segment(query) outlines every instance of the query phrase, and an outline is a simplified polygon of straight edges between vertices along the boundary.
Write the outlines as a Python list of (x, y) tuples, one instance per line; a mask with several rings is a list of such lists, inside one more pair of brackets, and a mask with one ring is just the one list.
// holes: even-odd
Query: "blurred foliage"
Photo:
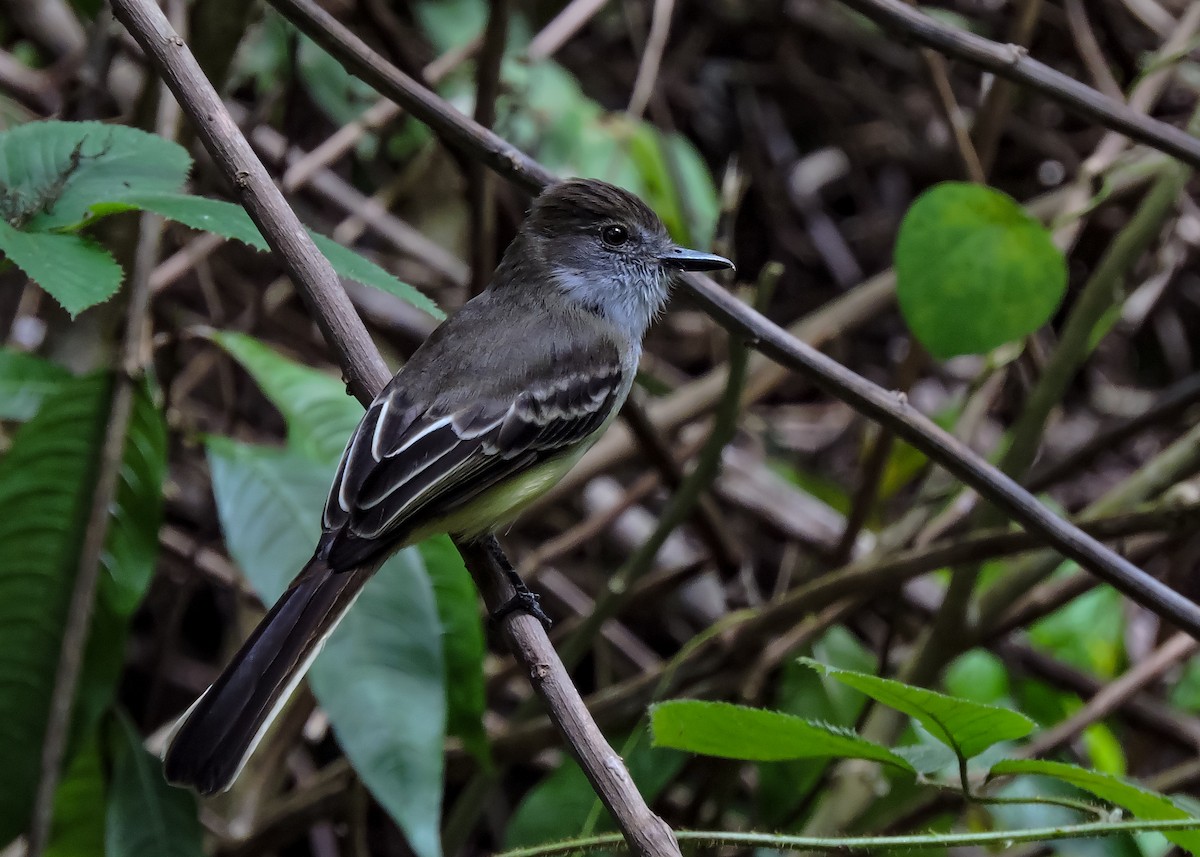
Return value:
[[(155, 309), (154, 366), (137, 384), (81, 678), (47, 853), (55, 857), (223, 854), (297, 796), (316, 802), (350, 850), (440, 856), (447, 821), (482, 815), (466, 853), (537, 845), (614, 828), (582, 771), (564, 752), (541, 745), (499, 658), (491, 658), (477, 594), (451, 541), (440, 536), (394, 556), (329, 643), (309, 675), (322, 714), (304, 725), (305, 754), (278, 752), (206, 809), (204, 829), (194, 797), (164, 784), (145, 737), (181, 711), (179, 692), (209, 678), (239, 634), (222, 584), (193, 574), (201, 550), (224, 552), (262, 600), (270, 603), (309, 556), (335, 462), (363, 411), (336, 375), (302, 361), (323, 359), (306, 314), (287, 287), (229, 299), (273, 262), (233, 248)], [(1077, 168), (1079, 132), (1030, 135), (1030, 118), (1004, 144), (1020, 148), (1002, 189), (953, 181), (946, 150), (931, 158), (903, 114), (935, 127), (922, 77), (915, 95), (882, 31), (853, 13), (836, 19), (850, 46), (804, 54), (806, 15), (839, 14), (797, 2), (784, 11), (751, 4), (692, 5), (675, 17), (679, 44), (705, 55), (705, 68), (657, 105), (677, 123), (627, 115), (585, 65), (611, 53), (610, 32), (638, 26), (642, 4), (604, 10), (580, 37), (584, 58), (528, 59), (533, 23), (560, 8), (516, 7), (501, 63), (496, 131), (560, 175), (600, 177), (645, 197), (679, 242), (704, 248), (714, 240), (720, 206), (716, 180), (733, 158), (698, 129), (725, 121), (751, 192), (728, 235), (748, 279), (765, 258), (783, 258), (798, 271), (767, 310), (787, 324), (834, 297), (814, 204), (870, 272), (895, 262), (900, 320), (884, 309), (861, 339), (831, 338), (831, 353), (887, 384), (909, 332), (936, 359), (922, 380), (939, 392), (929, 411), (943, 428), (962, 431), (973, 397), (993, 372), (1014, 372), (990, 412), (994, 454), (1042, 358), (1024, 343), (1053, 322), (1077, 268), (1085, 273), (1113, 231), (1102, 218), (1073, 238), (1069, 265), (1049, 231), (1017, 203), (1046, 189), (1025, 176)], [(756, 643), (755, 656), (790, 647), (752, 690), (744, 660), (687, 685), (684, 697), (606, 717), (637, 786), (673, 823), (802, 832), (821, 827), (848, 782), (869, 796), (853, 827), (890, 830), (907, 821), (937, 832), (1071, 824), (1090, 817), (1197, 818), (1196, 801), (1149, 789), (1148, 737), (1120, 716), (1092, 723), (1051, 759), (1021, 759), (1022, 748), (1084, 705), (1081, 687), (1030, 673), (1002, 651), (948, 645), (938, 691), (894, 680), (925, 631), (889, 583), (849, 620), (792, 649), (789, 628)], [(51, 328), (43, 343), (14, 326), (0, 365), (0, 848), (28, 829), (66, 614), (119, 365), (92, 341), (118, 311), (127, 248), (116, 225), (143, 211), (265, 251), (259, 230), (184, 147), (130, 126), (140, 107), (113, 121), (35, 121), (0, 131), (0, 290), (27, 276), (73, 319), (24, 292), (3, 312)], [(305, 145), (360, 117), (378, 95), (269, 9), (242, 38), (224, 91)], [(742, 422), (746, 449), (761, 439), (764, 474), (845, 516), (854, 508), (874, 431), (846, 431), (808, 450), (787, 435), (785, 408), (812, 404), (799, 384), (778, 388)], [(1103, 686), (1145, 652), (1145, 619), (1108, 586), (1098, 586), (1019, 631), (1016, 643)], [(363, 137), (329, 175), (369, 194), (391, 175), (402, 175), (401, 203), (423, 213), (448, 199), (439, 142), (410, 116)], [(720, 583), (753, 612), (828, 572), (828, 551), (794, 558), (720, 490), (713, 493), (749, 556)], [(371, 258), (310, 232), (339, 273), (440, 318), (464, 293), (390, 274), (416, 266), (369, 234), (359, 244)], [(435, 54), (463, 47), (486, 28), (486, 0), (426, 0), (394, 8), (339, 11), (407, 28)], [(726, 345), (693, 318), (657, 341), (650, 394), (663, 401), (720, 361)], [(897, 440), (883, 467), (864, 526), (885, 548), (896, 515), (925, 500), (928, 458)], [(650, 672), (695, 630), (683, 595), (634, 598), (639, 666)], [(1122, 305), (1113, 305), (1094, 338), (1134, 342), (1114, 351), (1137, 380), (1192, 345), (1186, 309), (1172, 347), (1143, 348)], [(1047, 845), (1056, 854), (1163, 857), (1171, 845), (1200, 854), (1200, 833), (1176, 832)], [(1161, 169), (1132, 159), (1099, 177), (1073, 205), (1121, 223), (1131, 175)], [(1151, 690), (1162, 715), (1183, 719), (1200, 711), (1200, 668), (1194, 658)], [(853, 175), (831, 177), (828, 200), (797, 192), (801, 164), (815, 144), (844, 147)], [(585, 538), (577, 584), (599, 599), (619, 560), (608, 540)], [(576, 672), (583, 691), (603, 697), (614, 688), (614, 644), (607, 637)], [(0, 39), (10, 60), (60, 75), (43, 46), (0, 18)], [(437, 92), (466, 114), (474, 110), (477, 64), (470, 59), (440, 81)], [(575, 512), (563, 502), (520, 530), (525, 551), (547, 546)], [(1186, 266), (1191, 238), (1131, 268), (1145, 285)], [(1097, 370), (1063, 411), (1095, 428), (1105, 383)], [(183, 560), (158, 555), (164, 503), (172, 530), (196, 541)], [(380, 329), (403, 340), (427, 329), (385, 303)], [(333, 796), (320, 793), (340, 751), (357, 781)], [(930, 11), (962, 28), (990, 34), (973, 9)], [(100, 116), (75, 102), (98, 95), (76, 80), (62, 116)], [(1099, 492), (1100, 478), (1075, 497), (1045, 499), (1063, 515)], [(983, 585), (1003, 580), (1015, 567), (1003, 558), (981, 563)], [(901, 725), (889, 741), (872, 731), (873, 717), (887, 709)], [(331, 216), (300, 189), (295, 198), (305, 218)], [(100, 3), (75, 0), (90, 35)], [(867, 130), (855, 148), (824, 127)], [(30, 113), (4, 92), (2, 121)], [(805, 99), (787, 93), (814, 74), (821, 85)], [(462, 239), (469, 227), (457, 211), (445, 231)], [(936, 496), (929, 514), (951, 511), (956, 498)], [(632, 485), (644, 462), (617, 472)], [(258, 794), (265, 781), (280, 782), (281, 794)], [(1154, 455), (1150, 439), (1130, 459)], [(1079, 571), (1065, 562), (1051, 581)], [(307, 853), (287, 840), (279, 853)]]

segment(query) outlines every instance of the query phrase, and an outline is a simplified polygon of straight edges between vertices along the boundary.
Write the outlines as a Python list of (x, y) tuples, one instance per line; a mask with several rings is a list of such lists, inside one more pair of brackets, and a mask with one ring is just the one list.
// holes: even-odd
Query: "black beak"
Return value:
[(661, 258), (661, 262), (667, 267), (684, 271), (712, 271), (724, 269), (734, 269), (734, 265), (730, 260), (718, 255), (705, 253), (675, 246), (669, 253)]

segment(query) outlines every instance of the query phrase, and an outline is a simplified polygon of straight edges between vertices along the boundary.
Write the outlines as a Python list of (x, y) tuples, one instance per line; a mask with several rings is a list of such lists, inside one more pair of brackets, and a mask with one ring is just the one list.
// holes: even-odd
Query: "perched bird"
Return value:
[(557, 482), (614, 419), (633, 383), (646, 329), (664, 304), (673, 272), (732, 268), (728, 259), (675, 246), (659, 218), (638, 197), (604, 182), (575, 179), (549, 186), (538, 198), (485, 289), (433, 332), (369, 407), (345, 448), (323, 513), (323, 532), (309, 561), (218, 678), (180, 720), (163, 756), (166, 779), (206, 794), (228, 788), (317, 653), (373, 573), (396, 550), (439, 532), (478, 538), (513, 520), (523, 507)]

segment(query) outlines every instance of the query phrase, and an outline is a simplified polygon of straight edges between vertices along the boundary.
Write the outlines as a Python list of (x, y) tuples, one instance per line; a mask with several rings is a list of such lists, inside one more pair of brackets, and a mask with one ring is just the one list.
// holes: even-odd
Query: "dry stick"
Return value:
[(909, 7), (901, 0), (840, 0), (845, 4), (881, 25), (897, 30), (921, 44), (991, 71), (1000, 77), (1024, 84), (1054, 100), (1071, 110), (1130, 137), (1169, 154), (1195, 167), (1200, 167), (1200, 140), (1171, 125), (1146, 116), (1134, 109), (1030, 57), (1025, 49), (1016, 45), (1004, 45), (942, 23)]
[[(469, 233), (471, 245), (471, 294), (478, 294), (487, 286), (496, 262), (496, 233), (495, 198), (493, 176), (482, 163), (472, 160), (469, 167)], [(509, 0), (491, 0), (491, 9), (477, 66), (474, 120), (486, 129), (495, 123), (496, 108), (509, 14)]]
[(553, 54), (606, 5), (607, 0), (571, 0), (531, 41), (526, 51), (527, 57), (532, 61), (544, 60)]
[[(113, 0), (114, 13), (145, 51), (190, 118), (208, 152), (234, 186), (251, 217), (288, 270), (342, 366), (352, 392), (363, 402), (368, 404), (389, 379), (389, 373), (327, 260), (321, 255), (244, 138), (190, 52), (152, 0)], [(531, 679), (614, 819), (627, 837), (631, 850), (638, 855), (679, 855), (678, 846), (669, 827), (646, 806), (619, 757), (610, 749), (558, 660), (541, 624), (531, 616), (513, 615), (502, 622), (517, 659), (528, 667)], [(489, 605), (495, 609), (514, 594), (503, 570), (481, 545), (458, 545), (467, 565), (481, 582)]]
[(958, 153), (968, 180), (975, 183), (984, 184), (987, 178), (984, 165), (977, 151), (950, 83), (946, 59), (933, 50), (927, 48), (919, 51), (931, 83), (939, 106), (955, 141), (955, 148)]
[[(974, 141), (984, 175), (990, 172), (997, 154), (999, 141), (1008, 115), (1014, 87), (1010, 81), (998, 80), (993, 82), (976, 117), (973, 130)], [(1011, 29), (1011, 41), (1022, 48), (1028, 46), (1041, 11), (1042, 0), (1021, 0), (1016, 16), (1016, 20)]]
[[(807, 376), (815, 385), (885, 425), (962, 480), (1018, 522), (1043, 536), (1050, 545), (1124, 592), (1134, 600), (1200, 638), (1200, 607), (1046, 509), (1031, 494), (910, 406), (906, 400), (880, 388), (796, 338), (702, 276), (692, 273), (682, 279), (692, 296), (719, 324), (750, 338), (752, 345), (769, 357)], [(271, 0), (279, 11), (354, 73), (401, 104), (451, 144), (467, 150), (511, 180), (533, 191), (553, 182), (556, 177), (536, 161), (496, 135), (479, 126), (387, 62), (311, 0)]]
[(1124, 99), (1124, 94), (1120, 86), (1114, 78), (1107, 59), (1089, 22), (1083, 0), (1065, 0), (1065, 9), (1068, 26), (1080, 58), (1092, 78), (1096, 88), (1115, 99)]
[(636, 76), (627, 112), (639, 118), (643, 113), (657, 81), (661, 62), (668, 38), (675, 0), (655, 0), (653, 7), (650, 30)]
[[(760, 656), (761, 642), (787, 633), (806, 617), (846, 598), (856, 602), (856, 607), (893, 590), (909, 580), (948, 565), (1009, 556), (1038, 548), (1039, 541), (1027, 533), (990, 530), (888, 555), (861, 560), (799, 587), (760, 609), (742, 611), (720, 622), (717, 635), (709, 628), (683, 648), (691, 650), (685, 664), (677, 659), (678, 680), (700, 675), (707, 676), (749, 651)], [(1200, 505), (1165, 507), (1104, 517), (1076, 519), (1076, 523), (1094, 536), (1107, 540), (1124, 538), (1146, 532), (1186, 532), (1200, 521)], [(624, 725), (617, 718), (635, 719), (662, 676), (662, 670), (638, 675), (590, 696), (587, 705), (597, 718), (618, 728)], [(543, 720), (514, 726), (492, 737), (496, 758), (524, 758), (547, 747), (553, 738), (551, 725)]]
[[(636, 407), (627, 407), (622, 410), (621, 415), (655, 466), (660, 470), (664, 482), (671, 490), (678, 490), (684, 478), (683, 467), (687, 460), (677, 460), (666, 439), (647, 414), (644, 400), (635, 400)], [(707, 487), (691, 513), (699, 538), (704, 541), (721, 571), (731, 574), (741, 568), (743, 552), (723, 520), (720, 511)]]
[(1082, 470), (1103, 454), (1115, 450), (1121, 444), (1149, 427), (1166, 423), (1179, 417), (1194, 404), (1200, 400), (1200, 373), (1188, 377), (1169, 387), (1145, 410), (1102, 431), (1061, 459), (1033, 473), (1026, 482), (1029, 490), (1039, 492)]
[(1128, 700), (1178, 662), (1196, 653), (1199, 643), (1185, 634), (1178, 632), (1147, 657), (1116, 679), (1107, 684), (1073, 715), (1041, 734), (1017, 753), (1020, 757), (1033, 758), (1045, 755), (1071, 740), (1086, 728), (1116, 710)]

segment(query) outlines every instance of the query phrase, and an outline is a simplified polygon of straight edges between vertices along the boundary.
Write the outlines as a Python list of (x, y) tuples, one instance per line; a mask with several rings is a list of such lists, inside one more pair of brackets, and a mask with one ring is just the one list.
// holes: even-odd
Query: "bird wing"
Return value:
[(620, 402), (626, 374), (615, 354), (609, 359), (564, 360), (575, 368), (565, 375), (554, 371), (551, 363), (512, 395), (479, 397), (456, 408), (426, 407), (410, 399), (402, 383), (394, 383), (373, 402), (346, 446), (325, 509), (323, 523), (326, 533), (318, 553), (335, 571), (351, 568), (392, 545), (423, 524), (444, 515), (530, 467), (566, 451), (598, 430)]

